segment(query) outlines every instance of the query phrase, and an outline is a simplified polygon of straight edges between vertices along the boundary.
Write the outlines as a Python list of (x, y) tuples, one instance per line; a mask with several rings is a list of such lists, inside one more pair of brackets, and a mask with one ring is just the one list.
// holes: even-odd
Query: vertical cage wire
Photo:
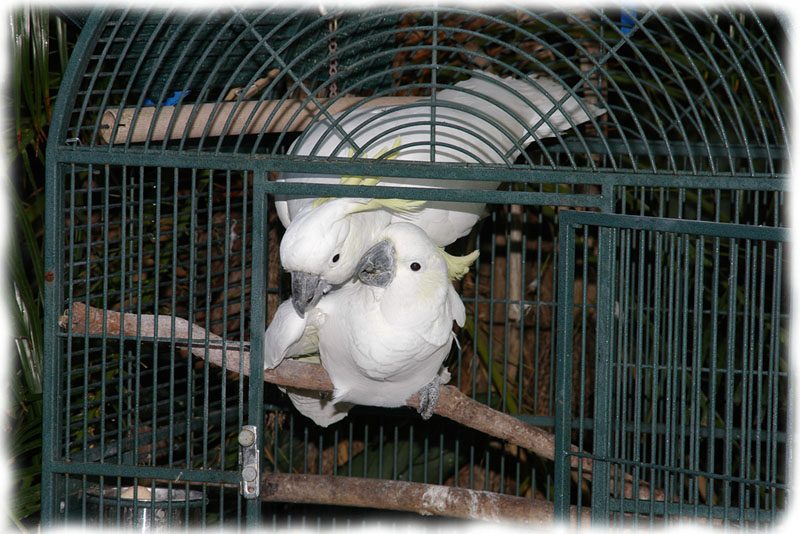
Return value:
[[(786, 230), (680, 221), (672, 231), (657, 228), (658, 222), (639, 223), (643, 219), (579, 214), (586, 225), (570, 231), (572, 248), (596, 235), (609, 231), (606, 252), (598, 257), (598, 276), (612, 275), (598, 308), (612, 332), (608, 344), (596, 354), (596, 381), (608, 387), (595, 393), (593, 425), (583, 420), (584, 403), (572, 404), (571, 412), (560, 416), (577, 423), (579, 440), (594, 441), (594, 458), (610, 469), (601, 481), (593, 478), (592, 510), (603, 507), (600, 517), (617, 524), (672, 523), (689, 514), (705, 522), (751, 525), (775, 522), (787, 498), (788, 454), (791, 412), (787, 346), (784, 341), (789, 321), (789, 303), (784, 287), (788, 265), (785, 253)], [(576, 351), (585, 334), (584, 316), (575, 313), (575, 329), (583, 327), (583, 334), (563, 345), (561, 351)], [(567, 271), (574, 277), (580, 272), (575, 266)], [(581, 489), (572, 489), (580, 503)]]
[[(75, 513), (70, 507), (79, 507), (85, 520), (86, 507), (98, 510), (100, 524), (111, 519), (102, 513), (115, 500), (119, 508), (125, 487), (141, 485), (153, 494), (164, 485), (139, 474), (142, 466), (180, 471), (198, 469), (228, 471), (237, 470), (235, 437), (242, 424), (246, 400), (242, 380), (227, 378), (215, 368), (187, 357), (187, 346), (215, 344), (207, 335), (200, 339), (175, 334), (169, 327), (184, 317), (235, 347), (249, 336), (250, 207), (248, 173), (194, 169), (184, 170), (153, 167), (74, 165), (64, 174), (63, 229), (63, 257), (64, 331), (58, 336), (65, 349), (58, 365), (64, 370), (57, 394), (64, 399), (58, 418), (63, 421), (58, 460), (83, 463), (112, 463), (122, 466), (116, 477), (81, 478), (63, 476), (63, 516), (70, 519)], [(225, 489), (200, 489), (202, 503), (189, 505), (206, 513), (212, 508), (224, 518), (225, 502), (238, 500)], [(90, 328), (74, 334), (71, 327), (88, 306), (101, 311)], [(171, 518), (178, 507), (169, 494), (164, 502), (134, 503), (132, 513), (137, 515), (139, 506), (162, 510)], [(146, 331), (144, 316), (162, 317), (158, 332)], [(167, 485), (185, 496), (197, 491), (187, 483)]]
[[(686, 516), (738, 522), (772, 520), (785, 505), (785, 483), (763, 481), (785, 475), (788, 410), (780, 399), (788, 387), (781, 331), (788, 317), (785, 299), (784, 250), (768, 240), (672, 237), (640, 231), (578, 233), (574, 252), (557, 245), (563, 207), (639, 216), (778, 228), (787, 226), (783, 179), (788, 170), (786, 119), (788, 87), (783, 55), (786, 29), (774, 15), (742, 8), (707, 11), (604, 9), (538, 11), (505, 4), (489, 11), (453, 8), (312, 11), (223, 7), (205, 12), (113, 9), (95, 11), (60, 95), (49, 148), (57, 215), (50, 216), (50, 267), (57, 273), (47, 312), (54, 337), (49, 428), (52, 433), (57, 498), (45, 489), (51, 519), (90, 521), (95, 511), (119, 525), (128, 509), (121, 487), (139, 484), (156, 490), (156, 479), (177, 469), (192, 470), (193, 481), (236, 484), (237, 429), (264, 410), (262, 454), (266, 471), (332, 474), (435, 483), (557, 501), (617, 521), (636, 511), (639, 524)], [(475, 399), (556, 433), (556, 438), (602, 458), (589, 492), (575, 486), (549, 462), (457, 425), (425, 426), (401, 410), (357, 409), (340, 425), (323, 431), (295, 413), (275, 387), (256, 385), (191, 356), (185, 345), (212, 350), (216, 340), (107, 333), (89, 334), (54, 328), (55, 318), (80, 303), (106, 310), (184, 319), (222, 337), (222, 347), (246, 352), (290, 290), (277, 258), (282, 229), (270, 194), (259, 193), (280, 172), (407, 177), (426, 179), (504, 182), (486, 195), (491, 211), (474, 233), (448, 248), (456, 254), (481, 249), (481, 257), (458, 288), (467, 308), (467, 324), (458, 333), (461, 347), (447, 360), (456, 386)], [(544, 73), (607, 114), (549, 140), (536, 138), (516, 161), (478, 162), (464, 168), (437, 162), (421, 167), (386, 158), (363, 164), (375, 150), (348, 134), (337, 152), (296, 155), (290, 146), (304, 135), (281, 122), (278, 112), (261, 117), (253, 110), (270, 102), (311, 106), (316, 120), (332, 119), (331, 107), (351, 95), (365, 98), (358, 107), (385, 96), (436, 97), (438, 92), (470, 76), (472, 68), (522, 78)], [(207, 523), (329, 524), (351, 516), (311, 507), (245, 503), (232, 488), (207, 485), (196, 502), (169, 494), (165, 513)], [(671, 492), (674, 501), (632, 500), (612, 480), (631, 475), (634, 494), (645, 486)], [(570, 305), (557, 295), (565, 268), (573, 272)], [(569, 352), (555, 350), (562, 321), (571, 320)], [(351, 194), (315, 185), (297, 193), (323, 196)], [(565, 383), (574, 412), (556, 414)], [(460, 184), (445, 201), (475, 201)], [(742, 303), (722, 291), (733, 273)], [(722, 430), (700, 424), (709, 413), (720, 414)], [(620, 359), (595, 360), (610, 342)], [(171, 117), (159, 126), (145, 121), (150, 112)], [(169, 485), (190, 495), (198, 486), (188, 482)], [(600, 266), (603, 249), (619, 271)], [(154, 497), (142, 505), (154, 513), (162, 506)], [(127, 127), (139, 121), (146, 125), (140, 137)], [(335, 59), (327, 46), (332, 38), (338, 43)]]

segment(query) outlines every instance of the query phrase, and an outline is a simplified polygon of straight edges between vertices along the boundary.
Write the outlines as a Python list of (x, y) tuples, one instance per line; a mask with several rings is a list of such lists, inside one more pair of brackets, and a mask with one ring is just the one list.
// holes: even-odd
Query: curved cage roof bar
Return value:
[[(604, 109), (605, 113), (578, 127), (556, 134), (552, 140), (537, 139), (534, 125), (527, 130), (533, 140), (515, 161), (501, 161), (524, 168), (584, 168), (607, 172), (692, 173), (713, 175), (777, 175), (787, 170), (777, 161), (786, 158), (787, 125), (781, 92), (789, 90), (781, 51), (786, 37), (781, 23), (763, 19), (753, 10), (711, 12), (679, 11), (669, 18), (657, 11), (627, 12), (632, 23), (621, 24), (618, 11), (591, 9), (578, 16), (570, 11), (541, 13), (509, 6), (486, 13), (465, 9), (425, 8), (353, 12), (342, 10), (322, 15), (311, 10), (221, 8), (207, 13), (165, 10), (142, 11), (123, 9), (98, 10), (88, 19), (96, 38), (82, 38), (78, 46), (86, 59), (76, 67), (64, 116), (55, 122), (59, 150), (131, 151), (157, 154), (165, 151), (281, 158), (309, 125), (324, 120), (344, 138), (342, 144), (330, 153), (309, 152), (308, 158), (343, 157), (341, 148), (352, 143), (356, 160), (363, 152), (340, 125), (349, 117), (386, 99), (413, 114), (419, 97), (436, 101), (436, 93), (483, 70), (536, 83), (536, 75), (555, 79), (571, 95)], [(744, 74), (752, 72), (776, 83), (752, 84)], [(460, 109), (483, 121), (491, 119), (479, 110)], [(430, 120), (432, 131), (445, 125), (433, 113)], [(329, 40), (337, 40), (336, 57), (330, 55)], [(514, 46), (501, 46), (514, 34)], [(338, 70), (331, 71), (331, 59), (338, 61)], [(436, 102), (442, 108), (458, 104)]]

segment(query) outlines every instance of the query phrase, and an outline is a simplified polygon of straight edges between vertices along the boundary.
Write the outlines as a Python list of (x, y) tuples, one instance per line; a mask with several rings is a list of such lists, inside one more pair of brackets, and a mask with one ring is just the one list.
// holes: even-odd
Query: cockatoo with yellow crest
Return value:
[[(400, 106), (351, 109), (317, 122), (305, 131), (289, 149), (290, 155), (351, 157), (410, 161), (485, 164), (510, 164), (536, 138), (550, 137), (600, 115), (604, 110), (571, 96), (562, 84), (544, 76), (531, 76), (521, 80), (475, 70), (472, 77), (437, 93), (435, 97)], [(298, 316), (313, 307), (327, 291), (350, 280), (359, 258), (374, 243), (374, 236), (390, 223), (409, 221), (423, 228), (435, 245), (443, 247), (466, 235), (484, 213), (486, 205), (479, 203), (379, 200), (277, 196), (276, 210), (286, 230), (279, 249), (283, 268), (292, 273), (292, 298)], [(469, 180), (444, 180), (389, 177), (359, 181), (357, 177), (284, 173), (277, 180), (319, 183), (360, 183), (380, 186), (439, 187), (458, 189), (495, 189), (500, 183)]]
[(318, 304), (300, 317), (289, 300), (281, 304), (265, 334), (265, 368), (273, 368), (285, 358), (317, 353), (334, 386), (333, 394), (325, 399), (313, 392), (289, 389), (289, 395), (297, 409), (324, 427), (344, 417), (353, 404), (388, 407), (404, 406), (408, 398), (418, 392), (422, 393), (418, 410), (426, 420), (431, 415), (437, 403), (439, 383), (449, 381), (449, 375), (442, 365), (454, 341), (453, 322), (462, 327), (465, 320), (465, 308), (451, 281), (462, 277), (477, 257), (477, 251), (465, 257), (451, 256), (435, 245), (421, 228), (411, 223), (402, 222), (385, 225), (355, 264), (355, 278), (326, 295)]

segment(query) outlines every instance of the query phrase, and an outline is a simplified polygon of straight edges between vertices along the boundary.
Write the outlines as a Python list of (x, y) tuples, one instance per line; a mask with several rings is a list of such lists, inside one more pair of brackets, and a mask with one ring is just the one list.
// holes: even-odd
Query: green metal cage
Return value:
[[(46, 353), (42, 515), (45, 525), (261, 527), (361, 525), (364, 521), (403, 522), (414, 513), (269, 500), (265, 488), (246, 498), (241, 488), (248, 449), (264, 485), (277, 473), (410, 482), (478, 490), (545, 504), (553, 521), (650, 527), (684, 520), (755, 528), (778, 521), (787, 507), (793, 415), (788, 342), (789, 307), (787, 193), (790, 170), (786, 49), (789, 28), (779, 13), (744, 8), (539, 10), (504, 3), (485, 11), (438, 5), (361, 10), (220, 7), (212, 10), (97, 8), (86, 19), (58, 95), (47, 148)], [(488, 214), (471, 233), (447, 248), (455, 254), (478, 248), (482, 255), (458, 287), (468, 313), (448, 364), (456, 388), (473, 399), (550, 433), (555, 438), (551, 459), (437, 416), (425, 423), (412, 410), (358, 407), (344, 420), (324, 430), (296, 412), (277, 387), (247, 374), (261, 367), (265, 328), (291, 289), (277, 255), (283, 228), (275, 212), (275, 195), (389, 198), (488, 203)], [(515, 160), (455, 163), (365, 159), (367, 148), (343, 157), (292, 154), (292, 143), (354, 96), (356, 109), (382, 98), (432, 97), (478, 70), (520, 78), (540, 73), (606, 113), (546, 139), (537, 136)], [(440, 188), (377, 187), (278, 181), (278, 173), (440, 179)], [(501, 182), (495, 190), (454, 187), (452, 182)], [(246, 426), (256, 440), (250, 449), (239, 438)]]

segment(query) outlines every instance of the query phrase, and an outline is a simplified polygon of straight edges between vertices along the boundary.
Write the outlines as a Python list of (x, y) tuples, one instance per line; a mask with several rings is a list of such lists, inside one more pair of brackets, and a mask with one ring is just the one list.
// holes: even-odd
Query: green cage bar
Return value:
[[(545, 504), (555, 519), (649, 528), (683, 518), (755, 529), (779, 520), (787, 505), (792, 435), (788, 347), (788, 222), (790, 85), (786, 65), (787, 24), (781, 13), (742, 6), (671, 10), (626, 8), (546, 9), (504, 3), (490, 9), (432, 5), (361, 10), (222, 6), (212, 10), (98, 7), (85, 19), (55, 104), (47, 151), (45, 266), (45, 354), (42, 518), (46, 527), (76, 525), (262, 528), (356, 528), (380, 516), (383, 525), (418, 518), (410, 513), (262, 501), (241, 496), (240, 432), (246, 424), (255, 427), (260, 473), (332, 475), (474, 489)], [(278, 388), (254, 377), (263, 366), (264, 330), (291, 287), (278, 258), (283, 228), (274, 203), (277, 195), (406, 199), (487, 205), (486, 215), (471, 233), (446, 247), (454, 255), (480, 249), (480, 257), (457, 288), (468, 316), (446, 365), (463, 395), (553, 435), (553, 460), (440, 417), (426, 423), (409, 410), (358, 407), (342, 422), (322, 429), (298, 413)], [(475, 123), (498, 121), (490, 112), (443, 99), (440, 93), (481, 72), (524, 80), (552, 79), (564, 94), (491, 161), (447, 140), (444, 127), (467, 133), (471, 123), (449, 124), (445, 109), (468, 113)], [(429, 104), (436, 103), (428, 118), (416, 126), (430, 133), (430, 144), (400, 140), (394, 154), (423, 149), (429, 162), (394, 159), (346, 129), (348, 116), (378, 105), (374, 122), (390, 116), (385, 101), (410, 114)], [(571, 97), (606, 111), (549, 136), (536, 134), (554, 123)], [(341, 135), (337, 151), (316, 142), (303, 155), (294, 150), (321, 120)], [(382, 186), (338, 184), (340, 176), (377, 177)], [(399, 187), (400, 179), (430, 180), (436, 187)], [(443, 162), (437, 150), (446, 145), (463, 158)], [(315, 183), (280, 181), (287, 174), (317, 179)]]
[[(571, 450), (568, 442), (560, 444), (567, 473), (571, 455), (586, 456), (602, 468), (592, 470), (592, 520), (612, 525), (631, 515), (635, 524), (668, 522), (686, 515), (711, 523), (759, 524), (777, 521), (788, 491), (785, 457), (791, 442), (791, 413), (787, 347), (780, 341), (787, 334), (790, 312), (784, 285), (788, 269), (785, 250), (790, 235), (787, 229), (690, 220), (567, 211), (561, 217), (561, 244), (573, 250), (592, 235), (599, 239), (596, 276), (606, 282), (598, 293), (596, 330), (599, 339), (592, 367), (584, 361), (581, 375), (595, 374), (594, 420), (588, 420), (571, 405), (569, 392), (575, 387), (568, 368), (561, 371), (560, 424), (574, 428), (595, 446), (591, 454)], [(560, 287), (564, 314), (559, 349), (564, 362), (586, 336), (586, 325), (575, 337), (570, 302), (583, 309), (587, 303), (568, 292), (574, 285), (577, 263), (562, 255), (564, 262)], [(578, 490), (566, 480), (559, 510), (568, 514), (569, 494)], [(615, 485), (615, 481), (627, 476), (633, 487)]]

